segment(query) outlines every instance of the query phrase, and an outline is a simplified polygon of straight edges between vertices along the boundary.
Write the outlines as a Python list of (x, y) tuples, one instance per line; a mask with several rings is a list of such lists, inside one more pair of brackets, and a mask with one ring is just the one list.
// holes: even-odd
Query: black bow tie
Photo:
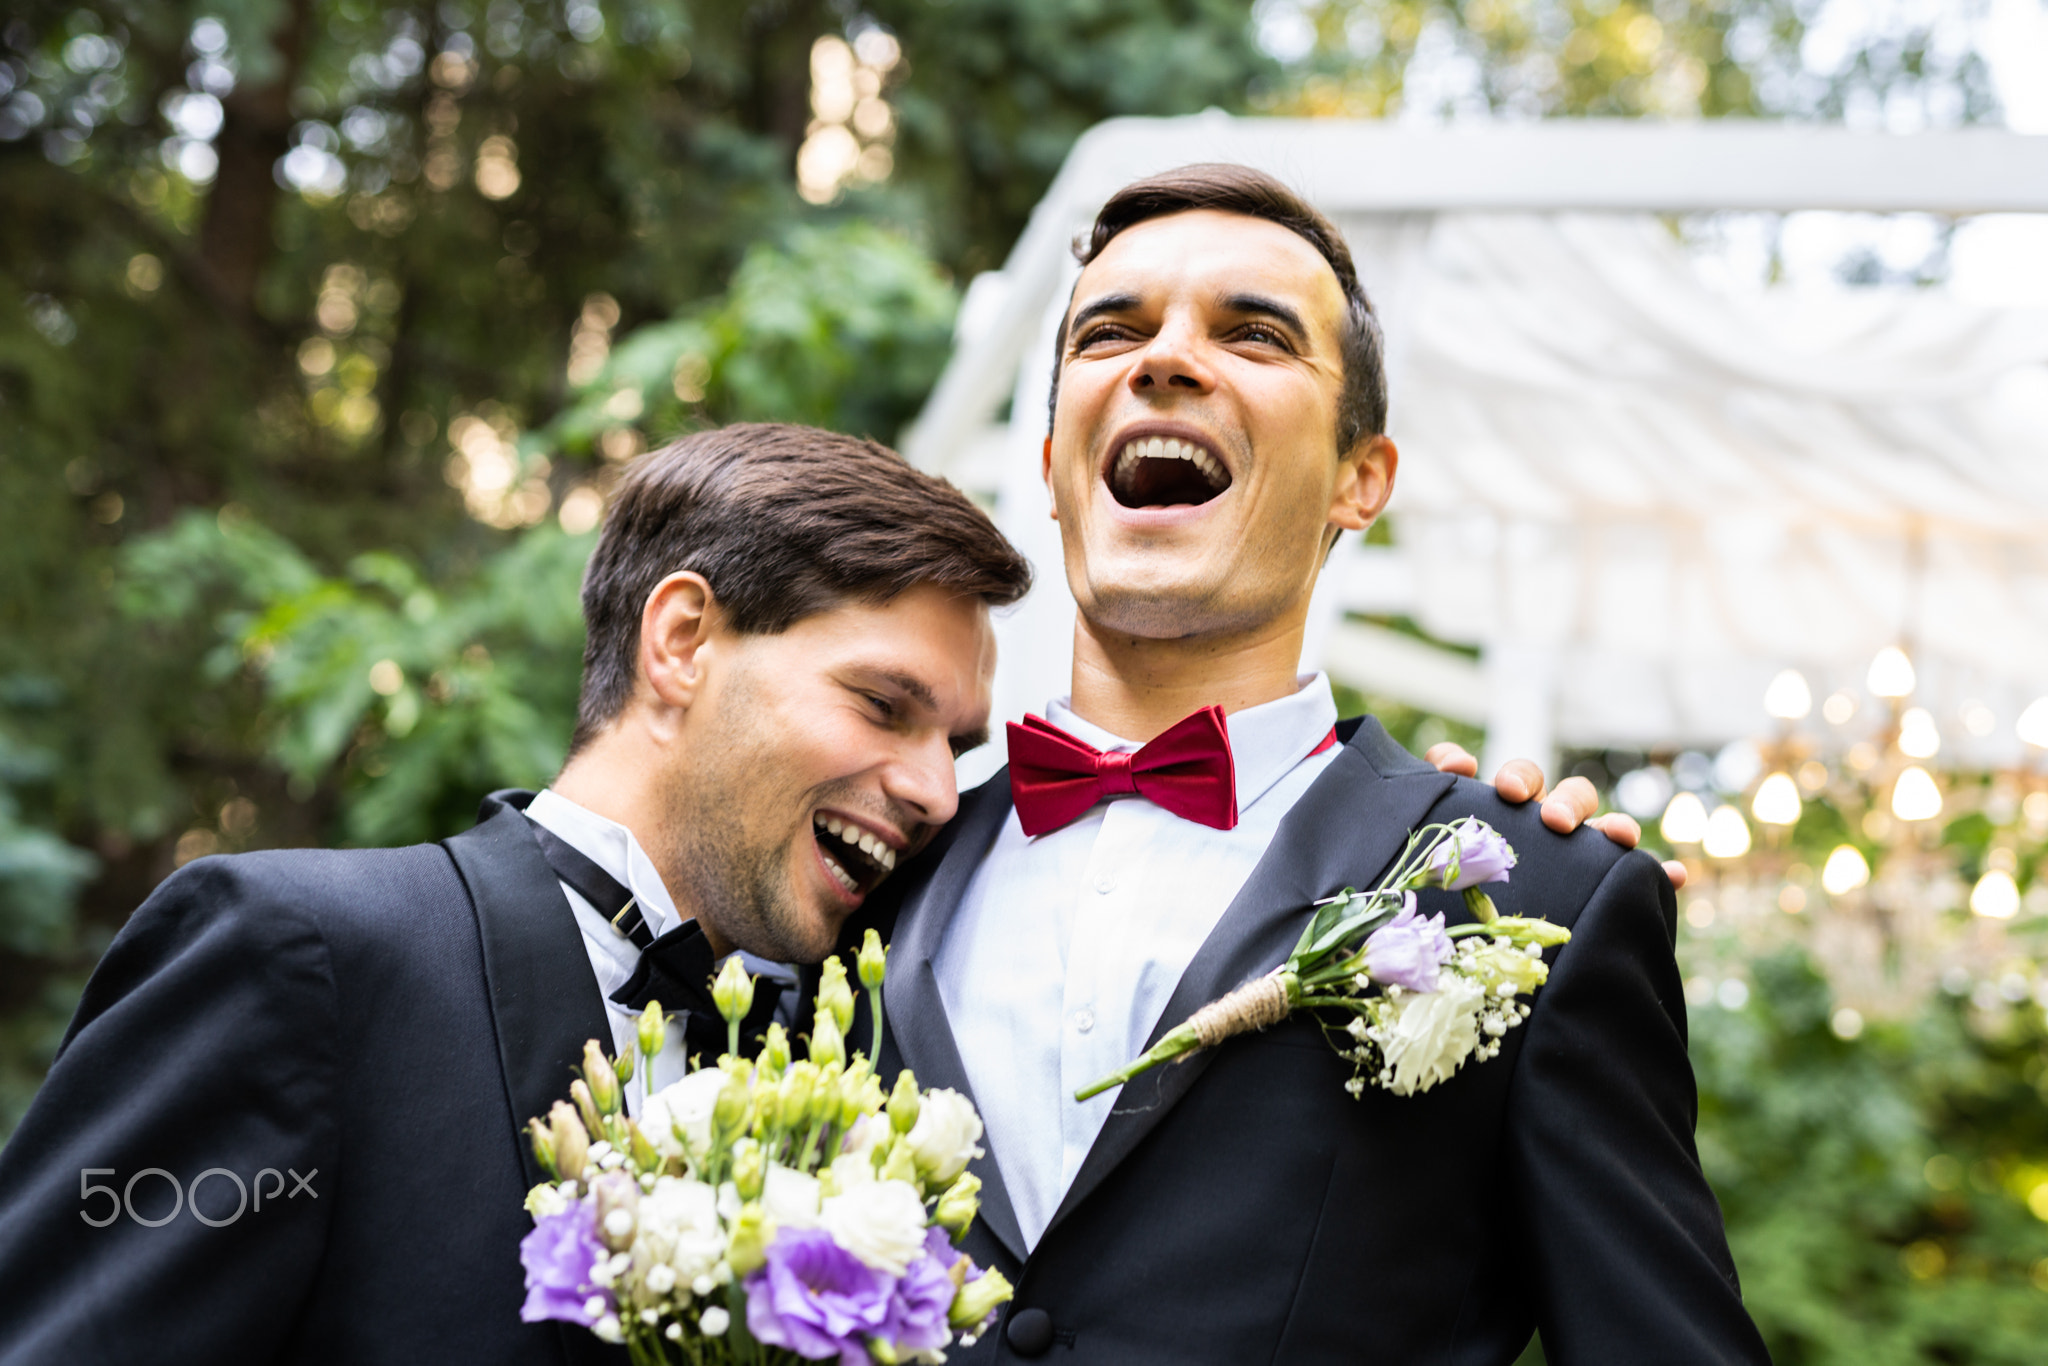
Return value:
[[(653, 1000), (684, 1029), (686, 1052), (708, 1062), (727, 1051), (728, 1031), (710, 993), (717, 962), (708, 940), (694, 919), (657, 936), (649, 929), (628, 888), (562, 838), (528, 818), (551, 870), (604, 917), (622, 937), (629, 938), (642, 952), (628, 981), (610, 996), (613, 1002), (641, 1012)], [(741, 1026), (742, 1048), (754, 1048), (782, 1005), (784, 992), (774, 980), (758, 979), (753, 1005)]]

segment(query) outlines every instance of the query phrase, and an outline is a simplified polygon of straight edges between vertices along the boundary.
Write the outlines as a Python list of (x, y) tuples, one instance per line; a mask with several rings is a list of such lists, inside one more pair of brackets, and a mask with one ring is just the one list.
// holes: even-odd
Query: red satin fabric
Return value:
[(1234, 769), (1222, 707), (1212, 705), (1189, 715), (1134, 753), (1105, 753), (1035, 715), (1008, 725), (1010, 776), (1013, 798), (1025, 835), (1036, 836), (1068, 825), (1105, 797), (1136, 792), (1178, 816), (1224, 831), (1233, 828), (1238, 820)]

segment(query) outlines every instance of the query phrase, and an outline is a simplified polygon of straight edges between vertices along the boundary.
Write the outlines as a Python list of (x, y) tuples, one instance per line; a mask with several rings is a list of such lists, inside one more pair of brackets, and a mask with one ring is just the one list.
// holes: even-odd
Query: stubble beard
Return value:
[[(799, 903), (792, 881), (789, 846), (750, 830), (733, 795), (759, 788), (761, 748), (740, 738), (699, 765), (699, 781), (675, 795), (676, 825), (671, 844), (677, 877), (686, 884), (700, 920), (733, 946), (774, 962), (816, 963), (832, 948), (832, 930), (817, 928), (816, 917)], [(772, 810), (785, 804), (773, 800), (765, 805)]]

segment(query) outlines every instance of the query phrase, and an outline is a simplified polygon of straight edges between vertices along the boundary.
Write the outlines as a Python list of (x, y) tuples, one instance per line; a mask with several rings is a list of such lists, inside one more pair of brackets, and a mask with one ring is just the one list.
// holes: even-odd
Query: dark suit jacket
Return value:
[[(542, 1177), (518, 1129), (566, 1094), (585, 1039), (611, 1040), (592, 970), (569, 908), (510, 792), (486, 801), (480, 825), (441, 844), (369, 852), (282, 851), (198, 860), (168, 879), (130, 919), (97, 968), (47, 1081), (0, 1162), (0, 1364), (487, 1362), (507, 1366), (626, 1360), (578, 1327), (521, 1324), (523, 1193)], [(235, 1180), (215, 1173), (162, 1225), (173, 1204), (170, 1179), (185, 1188), (214, 1168), (264, 1192), (239, 1214)], [(128, 1189), (134, 1207), (99, 1228), (118, 1197), (81, 1194), (82, 1184)]]
[[(1573, 929), (1526, 1024), (1511, 1032), (1502, 1053), (1413, 1098), (1342, 1090), (1351, 1072), (1311, 1020), (1300, 1017), (1152, 1072), (1128, 1084), (1037, 1249), (1026, 1259), (995, 1151), (974, 1165), (985, 1183), (985, 1206), (966, 1243), (976, 1260), (1002, 1268), (1018, 1286), (1009, 1315), (1043, 1309), (1055, 1330), (1046, 1360), (1111, 1366), (1360, 1363), (1504, 1366), (1539, 1328), (1552, 1366), (1766, 1363), (1766, 1352), (1741, 1303), (1715, 1200), (1701, 1174), (1693, 1143), (1696, 1101), (1674, 945), (1674, 896), (1655, 861), (1586, 830), (1564, 839), (1544, 829), (1534, 806), (1506, 806), (1487, 785), (1443, 775), (1407, 754), (1369, 718), (1339, 728), (1348, 743), (1281, 825), (1273, 844), (1181, 980), (1153, 1039), (1214, 997), (1285, 960), (1313, 899), (1378, 882), (1414, 826), (1474, 813), (1500, 829), (1520, 856), (1509, 885), (1490, 889), (1504, 914), (1542, 915)], [(969, 795), (940, 843), (882, 887), (852, 933), (874, 922), (893, 943), (884, 1003), (888, 1029), (882, 1077), (908, 1064), (922, 1084), (970, 1091), (930, 962), (970, 877), (1011, 810), (1005, 773)], [(1018, 1354), (1001, 1329), (953, 1361), (1013, 1360)], [(1429, 892), (1422, 909), (1468, 920), (1461, 897)]]

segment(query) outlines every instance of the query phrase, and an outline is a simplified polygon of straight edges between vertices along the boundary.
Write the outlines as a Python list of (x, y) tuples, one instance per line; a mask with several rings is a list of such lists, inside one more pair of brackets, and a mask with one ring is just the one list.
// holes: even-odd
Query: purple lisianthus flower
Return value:
[(1450, 891), (1460, 891), (1485, 883), (1509, 881), (1508, 871), (1518, 862), (1513, 849), (1500, 834), (1482, 822), (1467, 820), (1454, 825), (1451, 835), (1436, 846), (1428, 858), (1429, 883)]
[(823, 1230), (783, 1228), (769, 1245), (765, 1264), (745, 1278), (748, 1329), (759, 1342), (787, 1349), (811, 1361), (838, 1358), (842, 1366), (870, 1366), (865, 1339), (884, 1335), (892, 1306), (893, 1278), (864, 1264)]
[(1444, 915), (1422, 918), (1417, 911), (1414, 893), (1408, 893), (1403, 911), (1367, 938), (1365, 972), (1375, 981), (1423, 993), (1437, 990), (1440, 966), (1452, 956), (1452, 944), (1446, 932)]
[(523, 1321), (562, 1320), (588, 1327), (612, 1309), (611, 1295), (591, 1281), (591, 1269), (607, 1253), (599, 1238), (594, 1213), (579, 1202), (560, 1213), (541, 1217), (520, 1244), (520, 1257), (525, 1270), (527, 1296), (520, 1313)]
[(950, 1342), (949, 1314), (956, 1292), (948, 1270), (961, 1255), (953, 1248), (943, 1229), (935, 1227), (927, 1232), (927, 1254), (912, 1261), (891, 1292), (887, 1322), (879, 1336), (893, 1343), (900, 1351), (937, 1351)]

